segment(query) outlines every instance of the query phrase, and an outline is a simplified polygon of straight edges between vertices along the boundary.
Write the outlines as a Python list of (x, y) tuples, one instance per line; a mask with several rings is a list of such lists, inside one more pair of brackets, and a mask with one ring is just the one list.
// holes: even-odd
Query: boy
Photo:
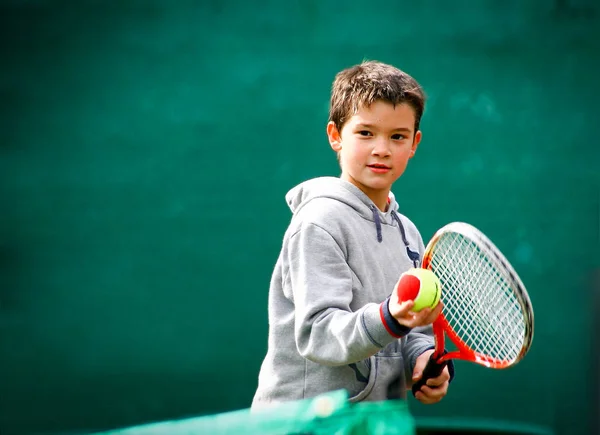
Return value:
[[(433, 310), (427, 308), (417, 313), (411, 312), (413, 301), (399, 303), (395, 285), (403, 272), (419, 265), (424, 249), (422, 238), (414, 224), (399, 212), (391, 187), (402, 174), (421, 140), (419, 125), (424, 109), (425, 97), (419, 84), (410, 76), (392, 66), (377, 62), (365, 62), (337, 73), (332, 88), (327, 135), (332, 148), (337, 154), (342, 172), (340, 178), (322, 177), (304, 182), (287, 193), (286, 200), (293, 213), (271, 281), (268, 301), (269, 323), (268, 350), (260, 371), (258, 387), (252, 403), (253, 408), (280, 402), (309, 398), (328, 391), (346, 388), (352, 401), (405, 398), (409, 382), (419, 379), (433, 348), (430, 325), (441, 311), (441, 303)], [(415, 396), (422, 403), (436, 403), (445, 396), (454, 367), (450, 366), (438, 377), (430, 380)]]

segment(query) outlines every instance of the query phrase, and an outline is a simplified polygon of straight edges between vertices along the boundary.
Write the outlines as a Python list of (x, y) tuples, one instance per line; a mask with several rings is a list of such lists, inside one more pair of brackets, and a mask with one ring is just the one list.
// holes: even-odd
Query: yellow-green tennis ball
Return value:
[(435, 308), (439, 302), (441, 297), (441, 284), (439, 279), (430, 269), (416, 268), (412, 268), (402, 274), (399, 280), (397, 290), (399, 303), (409, 300), (413, 300), (414, 304), (412, 311), (418, 312), (426, 307)]

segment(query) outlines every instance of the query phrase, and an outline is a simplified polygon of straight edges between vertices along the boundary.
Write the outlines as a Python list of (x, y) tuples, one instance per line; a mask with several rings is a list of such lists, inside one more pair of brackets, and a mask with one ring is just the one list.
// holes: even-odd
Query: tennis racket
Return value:
[[(441, 281), (443, 310), (433, 323), (435, 349), (423, 372), (422, 378), (412, 386), (413, 395), (431, 378), (438, 377), (451, 359), (465, 360), (495, 369), (503, 369), (514, 365), (524, 358), (532, 343), (534, 328), (534, 314), (526, 288), (513, 268), (496, 246), (479, 230), (467, 223), (453, 222), (443, 227), (436, 232), (426, 247), (421, 266), (434, 272)], [(457, 349), (445, 350), (445, 334)]]

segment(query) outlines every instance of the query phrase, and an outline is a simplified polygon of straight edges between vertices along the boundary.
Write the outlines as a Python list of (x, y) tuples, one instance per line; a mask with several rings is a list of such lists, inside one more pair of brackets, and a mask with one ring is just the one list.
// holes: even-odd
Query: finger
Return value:
[(424, 352), (417, 358), (413, 370), (412, 380), (415, 382), (419, 380), (422, 376), (423, 371), (430, 359), (431, 355), (435, 351), (432, 349)]
[(445, 367), (441, 374), (435, 378), (431, 378), (427, 380), (426, 385), (430, 386), (431, 387), (438, 387), (442, 385), (450, 380), (450, 375), (447, 367)]
[(422, 392), (428, 397), (431, 398), (436, 398), (440, 399), (446, 395), (448, 388), (448, 384), (447, 382), (437, 387), (431, 387), (427, 385), (421, 386), (423, 387), (419, 390)]
[(417, 312), (411, 311), (410, 310), (410, 314), (412, 314), (414, 319), (416, 323), (421, 324), (431, 315), (431, 308), (427, 307), (426, 307)]
[(424, 326), (432, 324), (435, 319), (436, 317), (437, 319), (437, 314), (434, 313), (432, 309), (428, 308), (427, 309), (423, 309), (420, 313), (419, 317), (415, 320), (417, 324), (417, 326)]
[(423, 309), (414, 315), (413, 323), (412, 327), (429, 325), (433, 323), (440, 313), (443, 308), (438, 305), (434, 310), (428, 307)]
[(390, 309), (391, 314), (404, 325), (408, 327), (412, 328), (418, 325), (420, 321), (420, 319), (415, 312), (411, 311), (414, 305), (414, 301), (408, 300), (409, 301), (404, 301), (397, 305), (395, 309)]
[(427, 395), (422, 391), (417, 391), (415, 394), (415, 398), (420, 402), (427, 405), (428, 404), (433, 404), (438, 402), (442, 399), (441, 398), (431, 397)]
[(435, 378), (431, 378), (427, 380), (426, 385), (432, 388), (438, 388), (446, 383), (449, 379), (444, 376), (440, 376)]
[(429, 307), (425, 307), (418, 311), (412, 311), (415, 315), (421, 317), (425, 317), (429, 316), (432, 310), (433, 309)]
[[(437, 388), (430, 388), (424, 385), (419, 392), (418, 392), (420, 396), (422, 394), (420, 402), (428, 404), (436, 403), (443, 399), (447, 393), (447, 389), (443, 387)], [(414, 395), (417, 397), (417, 394)]]
[(414, 301), (412, 300), (408, 300), (400, 302), (399, 307), (399, 313), (397, 313), (401, 316), (405, 316), (410, 313), (414, 313), (410, 311), (412, 309), (414, 305)]
[(427, 324), (433, 323), (442, 311), (444, 305), (440, 302), (434, 309), (430, 310), (426, 319), (425, 318), (425, 322), (427, 322)]
[(423, 326), (431, 324), (437, 317), (441, 311), (441, 307), (439, 308), (436, 306), (435, 310), (429, 307), (426, 307), (417, 312), (412, 311), (408, 311), (406, 315), (402, 317), (406, 320), (406, 326), (413, 328), (419, 326)]

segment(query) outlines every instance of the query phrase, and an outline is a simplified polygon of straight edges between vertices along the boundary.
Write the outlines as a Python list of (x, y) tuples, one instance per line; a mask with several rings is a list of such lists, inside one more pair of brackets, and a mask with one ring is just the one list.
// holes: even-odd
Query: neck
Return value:
[(379, 198), (377, 198), (377, 199), (365, 192), (374, 203), (377, 208), (383, 212), (386, 212), (389, 204), (388, 203), (388, 194), (386, 193), (385, 197)]
[(341, 178), (349, 182), (359, 188), (364, 194), (368, 196), (377, 208), (383, 212), (387, 211), (388, 205), (388, 200), (390, 189), (373, 189), (368, 187), (357, 181), (351, 177), (342, 175)]

